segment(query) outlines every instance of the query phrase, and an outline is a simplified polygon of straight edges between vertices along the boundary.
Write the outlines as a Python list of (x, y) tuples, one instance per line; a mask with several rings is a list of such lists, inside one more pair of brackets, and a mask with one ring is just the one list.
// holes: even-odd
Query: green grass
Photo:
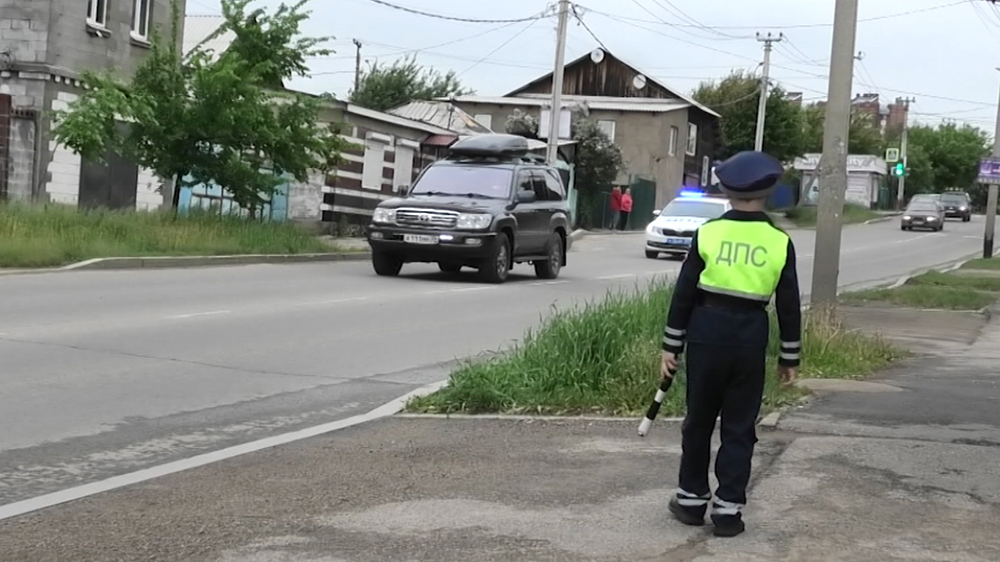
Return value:
[[(883, 216), (867, 208), (852, 204), (845, 204), (843, 215), (843, 224), (855, 224), (882, 217)], [(786, 212), (786, 217), (792, 221), (798, 226), (803, 227), (808, 227), (815, 226), (817, 218), (816, 213), (816, 207), (797, 207)]]
[[(451, 375), (449, 385), (433, 395), (411, 401), (407, 407), (409, 411), (435, 413), (508, 413), (587, 414), (639, 416), (648, 405), (657, 385), (663, 324), (673, 288), (661, 279), (646, 289), (610, 294), (602, 301), (555, 313), (538, 329), (530, 331), (511, 352), (488, 361), (466, 364)], [(805, 359), (802, 371), (803, 377), (863, 377), (886, 366), (902, 354), (881, 339), (846, 330), (834, 322), (817, 322), (807, 318), (803, 345)], [(765, 395), (765, 408), (774, 408), (792, 403), (804, 394), (799, 389), (781, 389), (774, 374), (778, 340), (773, 332)], [(681, 373), (660, 410), (667, 416), (684, 412), (684, 377)]]
[(979, 259), (971, 260), (962, 266), (963, 269), (988, 270), (1000, 270), (1000, 258), (995, 258), (989, 259), (981, 258)]
[(294, 253), (329, 252), (333, 249), (300, 228), (284, 223), (271, 223), (205, 214), (177, 217), (171, 212), (82, 211), (65, 205), (28, 206), (24, 205), (0, 205), (0, 267), (20, 267), (24, 268), (54, 266), (92, 258), (106, 257), (212, 255), (267, 253), (285, 254)]
[(966, 287), (955, 287), (924, 285), (905, 285), (895, 289), (874, 289), (845, 294), (841, 297), (845, 303), (859, 305), (873, 303), (881, 303), (910, 308), (956, 310), (978, 310), (993, 303), (997, 297)]
[(979, 310), (994, 303), (1000, 295), (1000, 277), (949, 274), (936, 271), (932, 271), (910, 278), (903, 286), (892, 289), (885, 288), (860, 291), (843, 295), (842, 300), (852, 304), (862, 304), (876, 302), (912, 308), (959, 310)]
[(943, 273), (935, 271), (932, 271), (909, 279), (906, 284), (913, 286), (958, 288), (964, 288), (981, 291), (1000, 292), (1000, 278), (994, 277), (966, 275), (955, 275)]

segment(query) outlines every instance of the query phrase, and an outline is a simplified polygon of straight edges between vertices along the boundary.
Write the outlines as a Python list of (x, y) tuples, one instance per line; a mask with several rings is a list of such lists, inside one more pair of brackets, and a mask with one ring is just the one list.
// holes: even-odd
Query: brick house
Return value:
[(169, 27), (171, 4), (162, 0), (0, 0), (0, 198), (37, 201), (50, 201), (76, 205), (147, 209), (158, 207), (163, 201), (159, 181), (148, 171), (138, 169), (134, 163), (110, 155), (106, 163), (87, 162), (65, 147), (57, 146), (51, 138), (51, 111), (64, 109), (77, 99), (83, 86), (80, 81), (82, 71), (114, 68), (130, 73), (148, 52), (152, 29)]

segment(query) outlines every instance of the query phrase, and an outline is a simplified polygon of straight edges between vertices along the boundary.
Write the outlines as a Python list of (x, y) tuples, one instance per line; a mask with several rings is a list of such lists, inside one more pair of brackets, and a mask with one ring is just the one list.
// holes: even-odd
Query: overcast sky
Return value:
[[(784, 33), (787, 41), (774, 47), (771, 75), (788, 91), (803, 91), (807, 100), (825, 98), (835, 0), (577, 0), (588, 28), (571, 23), (566, 56), (569, 61), (603, 44), (612, 53), (673, 88), (689, 93), (703, 80), (719, 78), (734, 68), (755, 69), (763, 59), (762, 46), (754, 37), (756, 32)], [(884, 103), (906, 96), (915, 98), (910, 120), (934, 125), (945, 119), (965, 120), (992, 133), (1000, 84), (1000, 9), (986, 0), (861, 0), (856, 50), (864, 53), (862, 63), (855, 63), (854, 93), (879, 92)], [(418, 62), (442, 70), (456, 70), (464, 84), (483, 95), (501, 95), (553, 69), (555, 41), (555, 17), (526, 23), (467, 23), (422, 16), (380, 5), (372, 0), (312, 0), (312, 18), (303, 31), (310, 36), (336, 36), (329, 44), (337, 54), (311, 61), (312, 79), (294, 81), (289, 87), (311, 92), (330, 92), (345, 99), (353, 83), (355, 39), (361, 40), (363, 60), (388, 62), (407, 54), (416, 54)], [(550, 3), (546, 0), (385, 0), (391, 3), (449, 17), (491, 20), (518, 19), (542, 12)], [(218, 0), (188, 0), (188, 14), (220, 14)], [(276, 8), (281, 0), (259, 0), (258, 4)]]

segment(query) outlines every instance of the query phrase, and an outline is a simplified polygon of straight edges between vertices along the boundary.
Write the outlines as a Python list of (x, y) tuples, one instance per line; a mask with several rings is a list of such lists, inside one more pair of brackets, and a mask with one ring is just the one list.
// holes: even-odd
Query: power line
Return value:
[(530, 28), (537, 23), (537, 20), (530, 20), (527, 25), (480, 59), (467, 68), (456, 74), (456, 77), (459, 77), (488, 60), (493, 55), (515, 40)]
[(717, 35), (731, 39), (745, 39), (749, 37), (745, 36), (737, 36), (725, 33), (704, 24), (690, 16), (674, 4), (669, 0), (661, 0), (666, 3), (672, 10), (662, 5), (660, 0), (650, 0), (655, 4), (660, 7), (678, 17), (683, 21), (686, 20), (696, 27), (713, 33)]
[[(634, 4), (658, 21), (650, 23), (660, 23), (702, 39), (711, 39), (706, 37), (698, 35), (688, 30), (692, 27), (700, 28), (703, 26), (695, 26), (680, 24), (669, 22), (659, 16), (648, 8), (638, 0), (632, 0)], [(752, 38), (752, 36), (746, 36), (742, 37), (727, 35), (715, 30), (715, 33), (719, 34), (731, 39), (745, 39)], [(672, 15), (676, 15), (656, 0), (652, 0), (656, 5)]]
[(412, 14), (427, 17), (444, 20), (468, 23), (521, 23), (545, 18), (551, 15), (551, 10), (547, 9), (542, 13), (526, 17), (510, 19), (480, 19), (451, 16), (424, 11), (388, 2), (384, 0), (367, 0), (373, 3), (386, 7)]
[[(877, 21), (902, 17), (948, 8), (952, 7), (972, 1), (973, 0), (957, 0), (955, 2), (919, 9), (887, 14), (865, 18), (858, 19), (858, 23)], [(758, 29), (762, 27), (766, 27), (786, 29), (799, 29), (832, 27), (833, 23), (817, 23), (815, 24), (805, 24), (773, 25), (766, 26), (754, 25), (722, 26), (713, 26), (714, 30), (724, 29), (737, 30)], [(662, 24), (665, 22), (659, 21), (652, 21), (639, 18), (634, 18), (622, 16), (613, 16), (634, 22), (645, 23)], [(605, 16), (612, 16), (614, 15), (588, 8), (588, 10)], [(680, 27), (701, 27), (695, 25), (671, 24)]]
[(588, 33), (605, 51), (610, 52), (610, 51), (600, 38), (596, 35), (583, 19), (582, 15), (578, 9), (578, 5), (572, 4), (571, 9), (574, 17), (578, 22)]

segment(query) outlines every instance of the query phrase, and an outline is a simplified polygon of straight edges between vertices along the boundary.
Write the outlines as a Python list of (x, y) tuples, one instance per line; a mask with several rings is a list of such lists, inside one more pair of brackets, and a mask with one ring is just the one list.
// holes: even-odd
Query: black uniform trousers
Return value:
[(716, 458), (715, 470), (719, 485), (715, 497), (725, 502), (742, 505), (746, 503), (746, 491), (750, 477), (752, 457), (757, 440), (755, 423), (760, 410), (764, 387), (768, 329), (768, 316), (765, 310), (735, 310), (722, 307), (699, 306), (694, 309), (689, 327), (686, 354), (687, 414), (682, 427), (682, 458), (679, 479), (680, 488), (689, 495), (702, 498), (711, 497), (708, 472), (711, 452), (711, 441), (717, 418), (721, 413), (721, 446)]

